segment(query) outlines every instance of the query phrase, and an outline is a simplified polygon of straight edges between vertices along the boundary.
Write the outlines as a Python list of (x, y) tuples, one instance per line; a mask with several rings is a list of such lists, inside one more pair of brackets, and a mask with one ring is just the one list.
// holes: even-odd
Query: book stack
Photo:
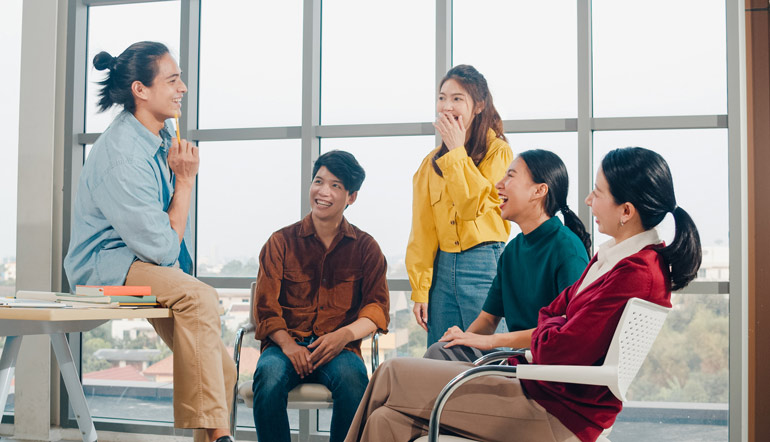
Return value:
[(151, 288), (147, 286), (76, 286), (75, 294), (58, 292), (28, 291), (21, 290), (16, 293), (16, 300), (36, 300), (54, 302), (73, 307), (107, 308), (128, 307), (154, 307), (158, 305), (156, 297), (151, 295)]
[(150, 286), (130, 285), (79, 285), (75, 287), (75, 296), (101, 297), (110, 299), (110, 302), (117, 302), (120, 307), (128, 306), (129, 307), (154, 307), (158, 305), (158, 301), (152, 294), (152, 289)]

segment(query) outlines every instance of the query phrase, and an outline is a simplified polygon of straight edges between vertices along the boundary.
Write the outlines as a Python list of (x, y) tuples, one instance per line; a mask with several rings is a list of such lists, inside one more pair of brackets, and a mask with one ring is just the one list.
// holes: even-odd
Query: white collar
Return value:
[(653, 228), (637, 234), (624, 240), (619, 243), (615, 243), (615, 238), (611, 239), (601, 245), (597, 254), (597, 261), (603, 266), (611, 263), (611, 267), (624, 258), (636, 253), (645, 247), (652, 244), (657, 244), (661, 242), (657, 230)]
[(649, 230), (639, 233), (619, 243), (615, 243), (615, 239), (611, 239), (600, 246), (597, 255), (597, 260), (588, 270), (577, 292), (580, 293), (586, 287), (613, 268), (619, 261), (638, 252), (645, 247), (652, 244), (657, 244), (661, 242), (657, 230), (654, 228)]

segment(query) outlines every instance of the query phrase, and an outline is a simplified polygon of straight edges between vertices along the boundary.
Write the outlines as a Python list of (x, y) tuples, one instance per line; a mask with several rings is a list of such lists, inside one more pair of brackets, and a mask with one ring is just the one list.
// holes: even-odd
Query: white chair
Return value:
[[(317, 383), (303, 383), (289, 391), (287, 409), (299, 409), (299, 442), (310, 441), (316, 431), (317, 425), (316, 413), (311, 413), (312, 410), (333, 408), (332, 393), (324, 385)], [(251, 282), (249, 322), (243, 325), (237, 330), (234, 345), (234, 359), (236, 366), (236, 372), (239, 372), (240, 358), (243, 336), (247, 333), (254, 333), (258, 322), (253, 313), (253, 307), (256, 290), (256, 282)], [(239, 394), (248, 408), (253, 408), (253, 401), (252, 380), (236, 385), (233, 400), (230, 425), (231, 434), (235, 434), (237, 423), (237, 404)], [(373, 333), (371, 347), (371, 362), (372, 372), (379, 366), (378, 333)]]
[[(467, 381), (483, 376), (503, 376), (534, 380), (606, 386), (620, 401), (625, 401), (628, 388), (638, 372), (663, 324), (670, 309), (638, 298), (631, 298), (626, 305), (615, 332), (602, 366), (542, 365), (524, 364), (516, 366), (498, 365), (484, 365), (505, 360), (513, 355), (523, 355), (531, 362), (531, 352), (522, 350), (494, 352), (479, 359), (473, 363), (478, 366), (467, 370), (450, 381), (439, 394), (431, 414), (428, 435), (420, 438), (414, 442), (438, 442), (461, 441), (466, 442), (471, 440), (452, 436), (439, 436), (439, 422), (444, 406), (453, 392)], [(608, 431), (604, 431), (598, 441), (610, 442), (606, 437)]]

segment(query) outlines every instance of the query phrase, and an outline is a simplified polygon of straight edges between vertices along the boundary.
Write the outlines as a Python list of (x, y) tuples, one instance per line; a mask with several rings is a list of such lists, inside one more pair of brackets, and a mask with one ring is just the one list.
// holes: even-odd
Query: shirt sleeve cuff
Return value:
[(461, 148), (456, 148), (451, 150), (436, 160), (436, 163), (443, 172), (447, 171), (453, 164), (462, 161), (468, 157), (465, 147)]
[(411, 300), (415, 302), (427, 303), (429, 299), (429, 293), (426, 291), (412, 291)]
[(274, 332), (280, 330), (288, 330), (286, 323), (284, 319), (279, 317), (272, 317), (274, 318), (269, 318), (259, 323), (255, 335), (255, 339), (259, 340), (263, 340), (267, 338)]
[(365, 318), (369, 319), (374, 323), (380, 333), (387, 333), (388, 329), (388, 319), (386, 315), (383, 311), (382, 307), (376, 304), (368, 304), (362, 308), (358, 316), (360, 320), (360, 318)]

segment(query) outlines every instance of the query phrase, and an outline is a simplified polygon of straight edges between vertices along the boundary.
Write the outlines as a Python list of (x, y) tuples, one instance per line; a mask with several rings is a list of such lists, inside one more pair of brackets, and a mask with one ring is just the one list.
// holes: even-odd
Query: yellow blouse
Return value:
[(439, 176), (433, 168), (432, 161), (440, 146), (426, 156), (413, 178), (413, 211), (412, 226), (406, 253), (406, 267), (412, 290), (411, 299), (416, 302), (428, 302), (428, 293), (432, 283), (434, 261), (438, 248), (446, 252), (457, 253), (471, 248), (483, 242), (494, 241), (504, 242), (508, 240), (511, 228), (509, 222), (501, 218), (500, 201), (495, 185), (504, 175), (513, 158), (512, 150), (505, 141), (496, 137), (494, 131), (489, 130), (487, 136), (488, 152), (477, 168), (464, 148), (453, 149), (436, 161), (444, 176)]

